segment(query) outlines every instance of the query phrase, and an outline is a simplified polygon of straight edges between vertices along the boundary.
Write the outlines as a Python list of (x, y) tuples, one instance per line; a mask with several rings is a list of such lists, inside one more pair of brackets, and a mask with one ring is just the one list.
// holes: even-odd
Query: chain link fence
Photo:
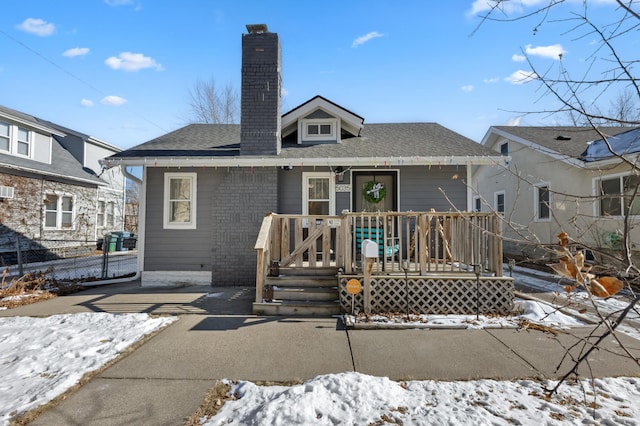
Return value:
[(30, 273), (43, 273), (47, 278), (60, 283), (83, 283), (93, 281), (127, 277), (135, 275), (137, 268), (137, 252), (136, 248), (137, 240), (134, 235), (124, 232), (120, 232), (106, 235), (96, 241), (84, 240), (80, 241), (66, 240), (40, 240), (36, 242), (18, 236), (13, 250), (0, 252), (0, 273), (5, 274), (5, 282), (9, 282), (14, 278)]

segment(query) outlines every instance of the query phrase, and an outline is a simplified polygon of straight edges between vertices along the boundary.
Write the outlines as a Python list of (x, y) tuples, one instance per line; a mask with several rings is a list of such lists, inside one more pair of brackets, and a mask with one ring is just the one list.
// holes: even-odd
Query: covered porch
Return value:
[[(280, 313), (284, 314), (358, 312), (399, 312), (451, 314), (492, 313), (510, 313), (513, 307), (514, 290), (512, 280), (502, 276), (502, 248), (500, 219), (495, 213), (430, 212), (407, 212), (345, 213), (339, 216), (323, 216), (270, 214), (264, 218), (255, 247), (257, 256), (255, 313)], [(378, 245), (376, 257), (367, 261), (361, 254), (363, 240), (371, 240)], [(347, 289), (347, 283), (354, 280), (360, 283), (362, 290), (354, 294)]]

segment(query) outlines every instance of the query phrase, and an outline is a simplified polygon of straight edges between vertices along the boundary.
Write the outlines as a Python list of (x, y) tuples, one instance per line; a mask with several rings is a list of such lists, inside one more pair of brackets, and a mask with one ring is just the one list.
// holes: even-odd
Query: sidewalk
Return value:
[[(78, 312), (145, 312), (155, 314), (180, 314), (181, 318), (135, 351), (97, 376), (59, 405), (46, 412), (33, 423), (37, 425), (132, 425), (179, 425), (195, 411), (216, 379), (288, 382), (310, 379), (318, 375), (351, 371), (397, 379), (464, 380), (490, 378), (500, 380), (530, 378), (558, 378), (572, 367), (569, 356), (560, 366), (565, 350), (582, 339), (588, 339), (594, 329), (587, 327), (556, 335), (547, 332), (500, 329), (474, 330), (345, 330), (337, 318), (305, 318), (257, 317), (250, 313), (255, 290), (248, 288), (228, 288), (212, 289), (207, 286), (184, 287), (179, 289), (141, 288), (138, 282), (100, 287), (9, 311), (0, 311), (0, 315), (47, 315)], [(640, 376), (640, 368), (627, 357), (612, 336), (604, 341), (605, 350), (594, 351), (589, 360), (590, 372), (584, 365), (579, 372), (585, 377)], [(622, 342), (640, 357), (640, 343), (621, 334)], [(577, 357), (583, 345), (578, 345), (570, 352)]]

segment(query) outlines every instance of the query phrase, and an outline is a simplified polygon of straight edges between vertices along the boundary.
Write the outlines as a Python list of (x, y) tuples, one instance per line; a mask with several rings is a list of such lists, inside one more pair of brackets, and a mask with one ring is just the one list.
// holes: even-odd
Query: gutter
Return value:
[(500, 165), (505, 166), (509, 158), (501, 156), (406, 156), (384, 157), (336, 157), (314, 158), (260, 157), (251, 156), (235, 157), (158, 157), (148, 156), (150, 157), (110, 158), (111, 167), (124, 166), (173, 167), (173, 166), (200, 167), (206, 166), (213, 167), (266, 167), (325, 166), (329, 167), (344, 166), (390, 167), (419, 165), (426, 166), (473, 165)]

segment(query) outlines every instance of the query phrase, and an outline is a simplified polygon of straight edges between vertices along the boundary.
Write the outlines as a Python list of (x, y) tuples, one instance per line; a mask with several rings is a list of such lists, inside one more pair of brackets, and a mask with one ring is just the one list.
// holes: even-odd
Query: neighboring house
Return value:
[[(557, 243), (557, 235), (563, 231), (568, 233), (571, 239), (588, 247), (607, 250), (619, 248), (623, 227), (623, 216), (630, 212), (632, 226), (637, 224), (640, 214), (640, 201), (628, 206), (631, 195), (639, 185), (640, 179), (630, 166), (610, 152), (600, 134), (590, 127), (540, 127), (501, 126), (489, 128), (481, 144), (495, 152), (510, 157), (509, 165), (478, 169), (473, 173), (474, 190), (474, 210), (485, 211), (494, 210), (504, 214), (505, 221), (509, 223), (503, 226), (505, 256), (539, 258), (550, 254), (544, 249)], [(614, 150), (636, 164), (640, 148), (640, 128), (609, 127), (600, 129)], [(630, 233), (633, 249), (637, 249), (640, 242), (640, 230), (636, 226)]]
[(17, 257), (16, 242), (20, 243), (21, 250), (33, 260), (55, 256), (63, 249), (67, 252), (74, 247), (95, 247), (95, 240), (106, 232), (123, 229), (124, 177), (119, 169), (103, 170), (100, 162), (103, 158), (121, 151), (114, 146), (89, 136), (21, 112), (0, 106), (0, 264), (14, 263)]
[(473, 196), (468, 184), (472, 165), (498, 163), (503, 158), (473, 141), (435, 123), (364, 124), (364, 118), (319, 95), (281, 115), (281, 51), (277, 34), (266, 31), (266, 26), (248, 26), (249, 33), (242, 36), (242, 67), (241, 124), (192, 124), (112, 156), (108, 160), (112, 165), (143, 166), (138, 247), (142, 284), (210, 283), (214, 285), (249, 285), (255, 282), (256, 272), (255, 242), (264, 216), (269, 213), (316, 215), (333, 215), (345, 211), (446, 211), (467, 210)]

